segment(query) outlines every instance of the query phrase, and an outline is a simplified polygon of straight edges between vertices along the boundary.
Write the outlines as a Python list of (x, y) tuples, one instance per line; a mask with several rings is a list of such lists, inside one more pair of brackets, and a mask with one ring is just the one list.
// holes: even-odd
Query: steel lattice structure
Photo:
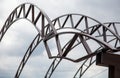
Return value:
[[(38, 32), (38, 33), (31, 43), (26, 52), (19, 66), (15, 75), (15, 78), (19, 78), (20, 75), (24, 67), (31, 55), (34, 51), (41, 41), (43, 41), (44, 44), (49, 58), (51, 59), (53, 58), (54, 59), (44, 77), (45, 78), (50, 78), (54, 72), (54, 71), (63, 59), (69, 60), (73, 62), (79, 62), (84, 61), (82, 65), (81, 64), (78, 70), (77, 69), (73, 78), (81, 78), (82, 76), (92, 64), (97, 60), (93, 59), (93, 57), (97, 54), (105, 50), (108, 52), (115, 52), (120, 51), (119, 46), (120, 48), (120, 35), (118, 31), (120, 23), (119, 22), (115, 22), (101, 23), (98, 21), (90, 17), (80, 14), (66, 14), (58, 17), (51, 21), (45, 12), (39, 8), (35, 5), (29, 3), (25, 3), (20, 5), (12, 11), (12, 12), (7, 19), (0, 32), (0, 41), (1, 41), (5, 34), (12, 24), (18, 20), (23, 19), (25, 19), (31, 22), (34, 26)], [(74, 52), (79, 49), (78, 48), (83, 50), (80, 51), (83, 51), (85, 55), (80, 56), (75, 58), (71, 56), (73, 52)], [(54, 54), (52, 54), (52, 51), (49, 44), (52, 40), (52, 43), (56, 45), (57, 52)], [(90, 43), (91, 41), (98, 45), (93, 49), (90, 45)], [(63, 38), (66, 37), (66, 39)], [(82, 49), (81, 47), (82, 45)]]

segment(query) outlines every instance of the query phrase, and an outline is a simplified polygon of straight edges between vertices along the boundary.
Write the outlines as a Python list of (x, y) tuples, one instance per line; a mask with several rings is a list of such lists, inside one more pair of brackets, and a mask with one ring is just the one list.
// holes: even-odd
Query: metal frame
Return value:
[[(82, 76), (85, 73), (85, 71), (87, 71), (87, 70), (95, 62), (95, 60), (91, 60), (91, 61), (89, 61), (89, 65), (87, 65), (87, 67), (86, 67), (86, 63), (88, 62), (87, 60), (88, 60), (87, 58), (86, 61), (80, 66), (80, 68), (77, 70), (77, 72), (75, 73), (74, 78), (77, 78), (77, 76), (79, 76), (79, 78), (81, 78)], [(48, 78), (51, 77), (51, 75), (53, 72), (55, 70), (56, 66), (58, 66), (59, 65), (53, 62), (58, 62), (59, 63), (60, 60), (59, 61), (55, 61), (56, 59), (54, 60), (50, 67), (48, 71), (49, 73), (51, 73), (51, 74), (46, 73), (46, 75), (50, 75)], [(118, 33), (116, 33), (116, 28), (117, 28), (116, 24), (120, 24), (120, 23), (117, 22), (109, 22), (109, 23), (104, 23), (105, 26), (108, 27), (111, 29), (110, 27), (114, 26), (114, 29), (113, 29), (114, 31), (112, 31), (119, 35)], [(100, 33), (100, 30), (96, 28), (100, 25), (96, 25), (89, 28), (89, 30), (92, 30), (91, 33), (93, 32), (93, 29), (95, 29), (97, 33), (98, 32), (98, 35), (96, 35), (96, 37), (101, 37), (102, 36), (102, 33)], [(118, 46), (116, 46), (119, 40), (117, 38), (114, 38), (106, 42), (109, 43), (115, 41), (115, 44), (113, 44), (115, 48), (116, 47), (117, 48)], [(98, 49), (96, 49), (96, 51), (98, 53), (100, 52), (99, 50), (103, 49), (100, 47)], [(92, 57), (88, 59), (92, 59)], [(107, 35), (109, 37), (110, 35)], [(78, 43), (79, 44), (82, 42)], [(86, 31), (85, 29), (84, 31)], [(52, 70), (50, 71), (50, 69)], [(106, 30), (107, 33), (107, 30)], [(96, 29), (97, 29), (97, 30)], [(112, 36), (112, 35), (111, 35)], [(99, 51), (99, 52), (98, 51)], [(58, 60), (58, 59), (57, 59)], [(53, 66), (53, 67), (52, 66)], [(85, 67), (84, 66), (85, 66)], [(47, 77), (46, 78), (47, 78)]]
[[(89, 61), (88, 65), (87, 66), (86, 68), (86, 64), (88, 60), (87, 58), (84, 62), (76, 72), (74, 76), (74, 78), (81, 78), (83, 75), (92, 64), (96, 62), (96, 59), (92, 60), (94, 61)], [(109, 23), (104, 23), (104, 25), (110, 28), (111, 29), (113, 29), (109, 27), (112, 27), (113, 25), (113, 28), (114, 32), (119, 35), (116, 29), (117, 29), (117, 28), (116, 24), (120, 25), (120, 23), (118, 22), (107, 22)], [(116, 47), (118, 47), (117, 44), (119, 40), (116, 39), (116, 42), (115, 41), (114, 47), (118, 48)], [(107, 42), (109, 43), (115, 40), (115, 39), (112, 39)], [(99, 51), (99, 48), (102, 48), (100, 47), (99, 46), (98, 50), (95, 51)], [(95, 28), (93, 27), (95, 26), (91, 27), (91, 28)], [(98, 32), (100, 31), (98, 30), (97, 30)], [(97, 37), (99, 37), (98, 35)], [(90, 59), (92, 59), (91, 57)], [(85, 66), (85, 67), (84, 68), (84, 66)]]
[[(45, 78), (50, 78), (52, 75), (54, 71), (62, 60), (62, 59), (66, 59), (75, 62), (79, 62), (85, 60), (75, 74), (74, 77), (75, 78), (78, 76), (81, 78), (82, 76), (87, 70), (95, 61), (95, 60), (91, 59), (98, 53), (102, 51), (99, 51), (105, 48), (110, 52), (110, 51), (115, 52), (119, 51), (119, 49), (120, 37), (116, 27), (115, 24), (120, 24), (119, 22), (115, 22), (105, 23), (103, 24), (96, 20), (90, 17), (80, 14), (69, 14), (63, 15), (54, 19), (55, 20), (51, 21), (45, 12), (37, 7), (38, 6), (28, 3), (27, 3), (19, 5), (17, 8), (15, 8), (9, 16), (0, 32), (0, 41), (1, 41), (4, 35), (10, 27), (14, 22), (20, 19), (26, 19), (29, 21), (34, 25), (38, 32), (37, 36), (35, 38), (30, 45), (25, 54), (20, 64), (16, 73), (15, 78), (19, 78), (20, 75), (26, 63), (34, 50), (42, 40), (44, 44), (49, 58), (55, 58), (51, 65), (50, 66), (45, 76)], [(70, 58), (66, 56), (77, 46), (80, 45), (81, 43), (84, 47), (86, 51), (87, 55), (76, 59)], [(58, 51), (57, 55), (53, 56), (51, 53), (48, 43), (48, 41), (52, 39), (53, 38), (55, 38), (55, 40), (57, 47)], [(58, 37), (65, 34), (71, 34), (74, 36), (66, 42), (63, 46), (60, 42), (60, 37)], [(93, 40), (100, 45), (100, 47), (95, 49), (97, 50), (93, 52), (92, 51), (87, 42), (87, 40)], [(89, 65), (84, 69), (84, 67), (89, 61)], [(116, 42), (111, 46), (110, 42)], [(112, 39), (108, 40), (109, 37), (113, 37)], [(113, 25), (113, 29), (109, 28)], [(101, 41), (99, 38), (100, 36), (102, 39)], [(75, 42), (77, 42), (78, 43), (74, 45)], [(84, 28), (80, 27), (83, 25)], [(41, 25), (38, 24), (39, 21)], [(87, 60), (90, 59), (90, 61)], [(95, 24), (92, 23), (94, 22)], [(37, 12), (39, 13), (36, 13)]]
[[(45, 12), (39, 8), (35, 5), (30, 3), (24, 3), (26, 4), (22, 4), (15, 8), (8, 17), (3, 26), (0, 32), (0, 41), (1, 41), (4, 35), (11, 25), (15, 22), (20, 19), (25, 19), (32, 23), (41, 36), (44, 37), (44, 31), (45, 33), (44, 29), (44, 25), (49, 24), (50, 27), (48, 28), (52, 28), (51, 29), (55, 34), (55, 30), (51, 21)], [(38, 23), (41, 23), (41, 25), (38, 25)]]

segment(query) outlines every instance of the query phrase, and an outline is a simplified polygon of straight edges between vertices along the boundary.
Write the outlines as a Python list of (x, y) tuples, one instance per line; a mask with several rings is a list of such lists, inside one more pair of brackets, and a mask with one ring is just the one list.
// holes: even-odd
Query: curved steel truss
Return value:
[[(26, 52), (19, 66), (15, 75), (15, 78), (19, 78), (20, 75), (23, 69), (29, 58), (35, 49), (39, 44), (42, 40), (44, 44), (49, 58), (51, 59), (54, 58), (54, 59), (44, 77), (46, 78), (50, 78), (55, 70), (62, 60), (63, 59), (69, 60), (73, 62), (79, 62), (84, 61), (80, 66), (73, 77), (74, 78), (81, 78), (82, 76), (87, 70), (95, 61), (95, 59), (93, 59), (96, 54), (105, 50), (108, 52), (115, 52), (120, 51), (119, 46), (120, 48), (120, 35), (118, 29), (120, 29), (119, 24), (120, 26), (120, 23), (119, 22), (115, 22), (101, 23), (98, 21), (90, 17), (80, 14), (66, 14), (58, 17), (51, 21), (45, 12), (39, 8), (35, 5), (27, 3), (25, 4), (19, 5), (18, 7), (14, 9), (7, 19), (0, 32), (0, 41), (1, 41), (7, 31), (14, 22), (20, 19), (26, 19), (32, 23), (38, 32), (38, 33), (31, 43)], [(56, 51), (54, 54), (53, 52), (50, 45), (51, 43), (51, 41), (54, 46), (55, 44)], [(85, 55), (77, 56), (73, 56), (73, 54), (79, 54), (83, 53)], [(95, 43), (95, 48), (94, 46), (92, 43)]]

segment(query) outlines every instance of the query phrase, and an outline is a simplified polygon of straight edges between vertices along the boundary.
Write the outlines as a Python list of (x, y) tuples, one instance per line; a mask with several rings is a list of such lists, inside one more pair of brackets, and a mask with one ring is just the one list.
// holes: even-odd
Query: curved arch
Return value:
[(48, 29), (49, 29), (49, 28), (48, 27)]
[[(119, 40), (120, 38), (120, 36), (119, 36), (108, 27), (96, 20), (90, 17), (80, 14), (67, 14), (63, 15), (59, 17), (58, 17), (52, 21), (55, 29), (57, 30), (61, 29), (70, 28), (74, 29), (83, 30), (85, 34), (86, 33), (90, 35), (94, 35), (92, 34), (96, 33), (97, 30), (101, 29), (102, 30), (101, 33), (103, 34), (98, 33), (101, 35), (103, 41), (106, 42), (107, 42), (107, 38), (108, 38), (107, 34), (109, 34), (109, 33), (113, 35), (114, 36)], [(47, 39), (48, 37), (49, 36), (53, 34), (50, 29), (46, 27), (46, 34), (47, 34), (45, 38)], [(60, 44), (58, 37), (57, 39), (56, 37), (57, 41), (56, 44), (57, 42), (57, 47), (59, 51), (59, 54), (62, 54), (62, 51), (60, 46), (59, 48)], [(50, 55), (49, 49), (47, 49), (48, 47), (46, 43), (45, 43), (47, 51), (48, 52), (49, 52), (48, 54), (48, 56), (51, 56), (51, 53)], [(77, 22), (75, 25), (74, 21), (74, 18), (78, 18)], [(91, 23), (92, 20), (92, 24), (93, 22), (98, 26), (94, 26), (93, 24), (91, 26), (90, 22)], [(81, 22), (82, 24), (84, 27), (85, 28), (80, 28), (81, 26)], [(90, 30), (89, 28), (92, 27), (93, 25), (94, 27)], [(68, 27), (67, 22), (69, 22), (69, 26)], [(76, 16), (78, 17), (73, 17)]]
[[(78, 77), (81, 78), (83, 75), (87, 70), (95, 61), (95, 60), (88, 61), (88, 59), (86, 59), (86, 60), (80, 67), (77, 71), (74, 76), (74, 78)], [(54, 71), (61, 61), (61, 59), (54, 59), (54, 60), (51, 64), (45, 76), (45, 78), (50, 78)], [(104, 25), (108, 27), (108, 28), (113, 29), (113, 28), (111, 28), (111, 25), (114, 25), (114, 30), (112, 31), (115, 33), (119, 36), (116, 32), (116, 30), (118, 26), (115, 25), (118, 24), (120, 25), (120, 23), (118, 22), (109, 22), (107, 23), (103, 23)], [(113, 46), (117, 48), (117, 46), (116, 46), (118, 41), (120, 41), (120, 39), (114, 38), (106, 42), (108, 43), (113, 42), (115, 39), (116, 41), (114, 42), (117, 42), (111, 45), (115, 45)], [(99, 25), (94, 25), (96, 26), (92, 26), (88, 29), (95, 30), (98, 32), (101, 30), (97, 29), (99, 30), (96, 30)], [(87, 68), (85, 67), (84, 68), (84, 64), (86, 66), (86, 63), (89, 62), (88, 64), (89, 64)], [(96, 50), (96, 51), (100, 49), (100, 47)], [(94, 34), (93, 33), (91, 30), (92, 33), (90, 34)], [(100, 35), (99, 32), (98, 35)], [(86, 31), (85, 29), (84, 31)], [(108, 34), (107, 36), (109, 36)], [(91, 57), (90, 59), (92, 59)], [(101, 34), (102, 34), (102, 33), (101, 32)], [(69, 43), (69, 42), (68, 41), (68, 43)], [(80, 43), (79, 42), (79, 44), (80, 44)]]
[[(44, 37), (45, 27), (46, 24), (49, 24), (49, 29), (50, 27), (52, 31), (55, 32), (56, 32), (53, 26), (51, 21), (45, 12), (39, 8), (35, 5), (30, 3), (25, 3), (23, 4), (22, 4), (15, 8), (8, 17), (3, 26), (0, 32), (0, 41), (1, 41), (4, 35), (11, 25), (12, 24), (16, 21), (20, 19), (25, 19), (31, 22), (42, 37)], [(38, 25), (38, 22), (42, 24)]]
[(38, 32), (38, 34), (32, 42), (26, 52), (22, 60), (16, 73), (15, 78), (18, 78), (19, 77), (21, 72), (24, 67), (24, 66), (26, 63), (28, 59), (32, 53), (33, 51), (37, 46), (43, 39), (42, 38), (44, 37), (45, 33), (44, 34), (45, 30), (45, 25), (46, 25), (48, 24), (52, 31), (56, 33), (56, 32), (51, 21), (45, 12), (35, 5), (30, 3), (25, 3), (23, 4), (22, 4), (15, 8), (8, 17), (3, 26), (0, 32), (0, 41), (1, 41), (5, 34), (12, 24), (18, 20), (23, 19), (25, 19), (32, 23)]
[[(53, 65), (55, 62), (54, 60), (53, 63), (51, 65)], [(45, 78), (47, 78), (47, 76)], [(96, 28), (96, 29), (98, 29)], [(96, 26), (97, 27), (97, 26)], [(94, 27), (93, 28), (94, 28)], [(49, 71), (48, 71), (49, 72)]]
[(38, 33), (36, 37), (35, 37), (30, 45), (27, 50), (23, 58), (22, 59), (22, 60), (19, 66), (15, 75), (15, 78), (19, 78), (20, 75), (22, 71), (28, 60), (31, 55), (35, 49), (39, 44), (42, 40), (42, 39), (39, 33)]
[[(62, 53), (62, 55), (56, 56), (48, 56), (51, 58), (62, 58), (70, 60), (74, 62), (79, 62), (83, 60), (93, 56), (97, 54), (95, 53), (96, 54), (87, 52), (88, 54), (88, 55), (84, 57), (88, 57), (86, 58), (83, 57), (83, 58), (76, 59), (78, 60), (73, 60), (69, 58), (66, 58), (66, 56), (69, 52), (71, 49), (74, 43), (78, 36), (79, 38), (80, 36), (81, 43), (82, 41), (81, 37), (82, 39), (84, 35), (86, 37), (89, 39), (91, 39), (95, 41), (99, 44), (100, 44), (109, 49), (113, 51), (114, 51), (117, 49), (113, 47), (107, 43), (96, 38), (88, 34), (80, 32), (81, 31), (69, 28), (65, 28), (67, 29), (61, 29), (57, 30), (57, 34), (54, 34), (49, 36), (45, 39), (45, 43), (46, 42), (54, 37), (56, 37), (56, 35), (59, 36), (59, 35), (68, 34), (73, 34), (74, 35), (72, 39), (73, 41), (73, 43), (70, 39), (71, 43), (72, 44), (67, 45), (70, 46), (68, 45), (72, 46), (69, 48), (70, 49)], [(84, 46), (86, 48), (90, 48), (88, 46)], [(47, 46), (46, 43), (45, 45)], [(89, 51), (91, 50), (86, 50)], [(68, 49), (67, 47), (66, 49)]]
[[(109, 36), (106, 36), (110, 33), (111, 34), (114, 36), (116, 37), (114, 38), (120, 39), (120, 36), (119, 36), (108, 27), (96, 20), (90, 17), (80, 14), (66, 14), (58, 17), (52, 21), (55, 29), (57, 30), (62, 29), (62, 30), (66, 28), (76, 29), (79, 30), (83, 30), (84, 32), (85, 33), (89, 35), (94, 35), (92, 34), (96, 33), (96, 31), (101, 29), (102, 31), (101, 32), (102, 34), (99, 33), (99, 35), (101, 35), (103, 41), (106, 42), (107, 42), (107, 37)], [(53, 35), (55, 36), (57, 34), (53, 34), (50, 29), (46, 27), (46, 34), (47, 34), (44, 39), (44, 40)], [(59, 47), (60, 45), (59, 38), (55, 38), (57, 39), (56, 44), (57, 42), (57, 47), (59, 51), (59, 54), (63, 54), (62, 53), (61, 47)], [(51, 56), (50, 52), (46, 43), (45, 43), (47, 51), (48, 53), (49, 51), (48, 56), (52, 57)], [(97, 25), (97, 26), (91, 25), (91, 23), (90, 25), (91, 21), (98, 24)], [(73, 16), (78, 16), (75, 18), (79, 18), (78, 19), (76, 23), (75, 25), (74, 20), (75, 17)], [(78, 26), (81, 24), (82, 23), (82, 25), (86, 28), (81, 29), (83, 28), (79, 28), (82, 26)], [(68, 27), (67, 22), (69, 22), (70, 23)], [(90, 31), (90, 27), (92, 27), (92, 29)], [(84, 22), (84, 26), (83, 23), (81, 22)], [(93, 27), (91, 26), (95, 26)], [(107, 33), (108, 31), (109, 33)]]
[[(84, 61), (84, 63), (80, 66), (80, 68), (77, 70), (77, 72), (75, 73), (74, 78), (78, 77), (81, 78), (85, 72), (87, 71), (88, 68), (95, 62), (95, 60), (88, 61), (88, 59), (86, 59), (86, 61)], [(53, 72), (61, 61), (61, 59), (54, 59), (54, 61), (52, 63), (49, 68), (45, 76), (45, 78), (50, 78), (53, 73)], [(107, 23), (103, 23), (106, 26), (113, 30), (114, 33), (116, 33), (117, 35), (120, 36), (120, 34), (118, 34), (118, 32), (116, 31), (116, 29), (119, 29), (117, 27), (120, 27), (115, 24), (119, 24), (120, 25), (120, 23), (119, 22), (107, 22)], [(109, 43), (115, 41), (115, 43), (111, 45), (114, 45), (115, 48), (119, 47), (119, 46), (116, 46), (118, 42), (119, 43), (118, 41), (120, 41), (119, 39), (116, 38), (114, 38), (106, 42)], [(91, 28), (91, 29), (93, 29), (97, 27), (97, 25), (91, 27), (89, 29)], [(86, 63), (89, 62), (86, 68)], [(99, 30), (95, 30), (99, 32)], [(99, 50), (99, 48), (97, 50)], [(90, 59), (92, 59), (91, 57)], [(109, 36), (109, 35), (106, 35)], [(84, 31), (86, 31), (84, 30)], [(99, 34), (98, 34), (99, 35)], [(119, 44), (118, 44), (119, 45)], [(84, 67), (85, 66), (85, 67)]]
[[(27, 56), (27, 53), (30, 56), (31, 54), (30, 53), (32, 53), (32, 51), (29, 52), (30, 51), (26, 52), (25, 56), (24, 56), (23, 60), (21, 61), (21, 63), (16, 74), (16, 77), (19, 76), (25, 64), (27, 61), (29, 57)], [(66, 15), (61, 16), (52, 21), (54, 25), (55, 28), (55, 21), (61, 18), (60, 17), (67, 16), (67, 19), (68, 19), (68, 15), (70, 17), (70, 15), (72, 16), (72, 14), (66, 14)], [(83, 19), (83, 16), (87, 18), (87, 16), (84, 15), (83, 16), (81, 14), (73, 14), (73, 15), (79, 15), (82, 16), (80, 19), (82, 18)], [(94, 20), (93, 18), (90, 17), (88, 17), (89, 18), (91, 19)], [(25, 61), (24, 58), (27, 58), (27, 60)], [(78, 23), (80, 23), (80, 20), (79, 20), (79, 22), (77, 23), (78, 26)], [(45, 26), (46, 29), (48, 25)], [(32, 43), (34, 42), (35, 38)], [(80, 30), (82, 32), (80, 29), (77, 29)], [(65, 26), (64, 28), (66, 28)], [(97, 22), (96, 20), (95, 21)], [(49, 27), (48, 28), (49, 29)], [(46, 31), (48, 31), (46, 30)], [(81, 20), (82, 21), (82, 20)], [(65, 23), (65, 22), (64, 23)], [(98, 23), (99, 23), (99, 22)], [(65, 25), (65, 24), (64, 25)], [(77, 27), (77, 26), (76, 26)], [(72, 28), (72, 27), (71, 27)], [(51, 31), (52, 32), (52, 31)], [(48, 36), (48, 35), (47, 35)], [(36, 44), (36, 43), (35, 43)], [(37, 45), (36, 45), (37, 46)], [(69, 59), (70, 60), (70, 59)]]
[[(90, 32), (88, 29), (92, 26), (97, 25), (99, 26), (95, 29), (93, 30), (99, 29), (101, 27), (104, 29), (106, 29), (115, 36), (116, 36), (116, 38), (120, 39), (120, 37), (110, 29), (104, 25), (104, 24), (93, 18), (82, 14), (70, 13), (72, 14), (68, 14), (62, 15), (52, 20), (52, 24), (53, 23), (55, 29), (59, 29), (68, 27), (77, 29), (84, 30), (86, 30), (87, 35), (88, 34), (92, 34), (88, 32)], [(84, 24), (85, 28), (80, 28), (80, 25), (82, 27), (81, 24), (82, 22), (82, 26), (84, 22)], [(50, 32), (52, 31), (48, 30), (50, 28), (47, 28), (46, 33)], [(65, 23), (69, 22), (70, 23), (69, 26), (67, 26), (67, 24)], [(117, 23), (119, 22), (114, 22)], [(77, 17), (77, 21), (76, 19)], [(78, 22), (75, 22), (76, 21)]]
[[(92, 64), (95, 63), (96, 60), (88, 61), (88, 59), (85, 60), (84, 62), (79, 68), (76, 72), (73, 78), (75, 78), (78, 77), (81, 78), (87, 70), (87, 69), (89, 69), (89, 67), (91, 67)], [(106, 23), (103, 23), (106, 26), (113, 30), (117, 35), (120, 36), (120, 34), (118, 34), (118, 31), (116, 29), (120, 29), (118, 28), (119, 26), (116, 25), (117, 24), (120, 25), (120, 22), (106, 22)], [(114, 47), (116, 47), (116, 48), (120, 46), (117, 46), (117, 43), (119, 43), (120, 42), (120, 39), (115, 39), (114, 37), (113, 39), (110, 40), (107, 43), (109, 43), (115, 41)], [(86, 66), (86, 63), (89, 62), (88, 64), (87, 67), (83, 67)], [(120, 45), (118, 44), (118, 45)], [(93, 26), (94, 27), (94, 26)], [(92, 27), (91, 28), (92, 28)]]
[[(48, 56), (51, 57), (51, 56), (50, 52), (48, 48), (49, 48), (46, 42), (47, 42), (48, 38), (50, 39), (52, 37), (56, 37), (57, 42), (56, 40), (57, 46), (59, 51), (63, 51), (61, 49), (61, 47), (59, 47), (60, 44), (58, 36), (61, 34), (66, 33), (73, 33), (75, 36), (73, 38), (78, 38), (76, 37), (80, 36), (80, 40), (82, 40), (83, 36), (88, 37), (90, 38), (88, 39), (92, 39), (99, 43), (112, 50), (116, 50), (116, 46), (115, 48), (113, 48), (107, 44), (106, 31), (108, 31), (119, 40), (120, 40), (120, 38), (117, 33), (113, 32), (112, 30), (105, 26), (103, 24), (96, 20), (90, 17), (84, 15), (78, 14), (68, 14), (61, 16), (57, 18), (51, 22), (48, 16), (40, 9), (35, 5), (27, 3), (26, 4), (22, 4), (20, 5), (14, 10), (13, 11), (9, 16), (4, 25), (1, 31), (0, 32), (0, 41), (1, 41), (4, 35), (11, 25), (11, 24), (20, 19), (22, 19), (24, 18), (31, 22), (31, 23), (36, 26), (35, 27), (39, 33), (33, 41), (29, 48), (28, 49), (23, 59), (17, 72), (18, 72), (16, 78), (20, 75), (21, 71), (23, 68), (28, 59), (32, 52), (39, 43), (39, 41), (40, 43), (42, 39), (43, 40), (47, 50)], [(78, 26), (84, 18), (85, 26), (85, 28), (83, 28), (87, 30), (82, 32), (70, 32), (72, 31), (64, 32), (59, 32), (55, 30), (64, 29), (68, 27), (65, 27), (65, 25), (69, 18), (71, 23), (71, 24), (68, 28), (76, 29), (81, 30), (78, 27)], [(103, 30), (103, 32), (102, 37), (103, 35), (103, 41), (101, 41), (92, 36), (91, 35), (97, 31), (101, 26)], [(69, 50), (65, 50), (65, 54), (61, 52), (58, 53), (58, 56), (52, 57), (55, 58), (61, 58), (61, 57), (76, 62), (80, 61), (81, 58), (76, 60), (71, 60), (73, 59), (66, 58), (67, 53), (68, 55)], [(89, 28), (90, 28), (88, 20), (89, 19), (93, 21), (94, 21), (99, 24), (99, 25), (95, 27), (97, 28), (93, 28), (90, 32)], [(77, 22), (78, 23), (74, 24), (73, 17), (73, 15), (77, 15), (81, 16)], [(64, 22), (62, 23), (60, 23), (60, 19), (65, 16), (66, 16)], [(71, 40), (74, 40), (72, 39), (67, 43), (66, 47), (67, 45), (68, 47), (70, 42), (71, 44)], [(37, 12), (39, 13), (36, 15), (35, 10), (37, 9), (40, 11), (36, 11)], [(37, 40), (36, 46), (33, 46), (33, 43), (36, 42)], [(41, 26), (37, 25), (38, 22), (42, 23), (41, 24)], [(58, 22), (58, 27), (56, 27), (56, 22)], [(91, 56), (88, 51), (87, 51), (91, 58), (92, 53)], [(89, 57), (85, 57), (86, 60)], [(84, 44), (85, 45), (84, 42), (80, 41)], [(45, 20), (47, 20), (47, 24), (46, 22)], [(72, 48), (71, 45), (70, 47)], [(53, 25), (52, 23), (53, 21)], [(83, 46), (85, 47), (87, 46)], [(26, 56), (28, 57), (25, 57)]]

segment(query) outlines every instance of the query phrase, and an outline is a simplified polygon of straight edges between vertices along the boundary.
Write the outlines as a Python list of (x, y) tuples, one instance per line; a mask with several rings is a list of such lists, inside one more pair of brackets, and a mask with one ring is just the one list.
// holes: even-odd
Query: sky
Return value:
[[(120, 20), (119, 14), (120, 12), (120, 4), (119, 6), (120, 0), (0, 0), (0, 29), (2, 28), (5, 21), (11, 12), (19, 5), (23, 3), (29, 2), (34, 4), (38, 6), (40, 8), (44, 10), (51, 20), (61, 15), (69, 13), (77, 13), (86, 15), (98, 20), (103, 23), (106, 22), (119, 22)], [(22, 58), (27, 48), (34, 38), (36, 36), (37, 32), (31, 23), (25, 20), (20, 20), (12, 24), (12, 26), (7, 32), (0, 44), (0, 78), (13, 78), (17, 68), (19, 65), (20, 61)], [(26, 65), (20, 77), (21, 78), (43, 78), (45, 73), (49, 66), (52, 61), (53, 60), (49, 60), (44, 47), (41, 43), (34, 52), (29, 60)], [(59, 66), (56, 71), (52, 78), (70, 78), (73, 73), (74, 69), (78, 67), (79, 64), (74, 64), (71, 62), (64, 60)], [(107, 68), (103, 68), (98, 66), (93, 65), (85, 75), (83, 78), (107, 78)], [(98, 73), (95, 72), (98, 71)]]

